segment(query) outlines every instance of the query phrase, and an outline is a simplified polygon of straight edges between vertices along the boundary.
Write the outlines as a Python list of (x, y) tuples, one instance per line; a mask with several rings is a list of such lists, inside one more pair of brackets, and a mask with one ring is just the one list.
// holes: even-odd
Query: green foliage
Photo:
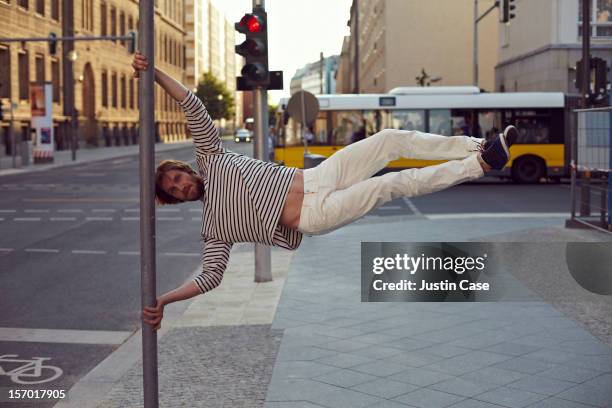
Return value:
[(234, 97), (227, 88), (225, 84), (220, 81), (211, 73), (205, 73), (202, 77), (198, 85), (196, 94), (204, 103), (212, 119), (230, 119), (234, 117), (235, 109)]

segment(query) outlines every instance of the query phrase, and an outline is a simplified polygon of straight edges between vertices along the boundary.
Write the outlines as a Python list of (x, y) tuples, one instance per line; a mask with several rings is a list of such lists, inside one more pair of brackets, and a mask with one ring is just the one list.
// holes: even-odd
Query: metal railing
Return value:
[(575, 226), (585, 226), (605, 232), (612, 233), (612, 131), (611, 127), (612, 119), (612, 107), (584, 109), (575, 110), (577, 117), (576, 129), (572, 134), (571, 171), (571, 219), (569, 223)]

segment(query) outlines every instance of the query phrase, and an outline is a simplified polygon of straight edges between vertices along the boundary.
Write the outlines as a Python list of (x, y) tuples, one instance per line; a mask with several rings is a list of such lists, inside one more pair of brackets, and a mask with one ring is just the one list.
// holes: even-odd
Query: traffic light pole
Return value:
[[(269, 121), (268, 114), (267, 88), (259, 86), (253, 89), (255, 117), (254, 119), (255, 131), (255, 158), (261, 160), (268, 161), (269, 156), (268, 151), (268, 125)], [(255, 282), (266, 282), (272, 280), (271, 265), (271, 254), (270, 247), (262, 244), (255, 244)], [(265, 8), (265, 0), (253, 0), (253, 8), (260, 7)]]
[[(141, 41), (140, 47), (143, 54), (147, 56), (149, 63), (148, 69), (141, 71), (140, 75), (139, 88), (141, 104), (140, 111), (139, 163), (140, 167), (140, 238), (141, 286), (141, 310), (148, 306), (154, 306), (156, 302), (156, 274), (154, 184), (154, 146), (155, 142), (154, 133), (154, 69), (155, 65), (154, 28), (154, 1), (140, 1), (139, 8)], [(143, 383), (144, 403), (145, 408), (158, 408), (157, 331), (150, 325), (142, 322)]]

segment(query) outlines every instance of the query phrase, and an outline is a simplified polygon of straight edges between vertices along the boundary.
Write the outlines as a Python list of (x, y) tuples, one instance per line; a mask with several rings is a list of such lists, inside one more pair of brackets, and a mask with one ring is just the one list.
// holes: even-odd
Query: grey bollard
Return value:
[(326, 159), (328, 157), (322, 156), (324, 155), (312, 154), (304, 154), (304, 169), (313, 168), (315, 167)]

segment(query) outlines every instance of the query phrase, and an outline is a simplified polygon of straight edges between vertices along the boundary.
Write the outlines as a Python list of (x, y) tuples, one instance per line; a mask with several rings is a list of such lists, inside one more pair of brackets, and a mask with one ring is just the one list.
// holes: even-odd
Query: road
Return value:
[[(0, 366), (6, 371), (18, 369), (24, 362), (6, 360), (31, 360), (35, 357), (49, 358), (43, 364), (61, 368), (61, 375), (53, 381), (32, 385), (39, 388), (68, 389), (140, 328), (139, 186), (138, 159), (134, 156), (27, 174), (0, 177), (0, 350)], [(488, 216), (492, 213), (543, 213), (561, 216), (569, 210), (569, 186), (564, 184), (521, 186), (493, 180), (485, 180), (422, 197), (395, 200), (372, 212), (368, 217), (381, 217), (402, 215), (434, 218)], [(157, 208), (157, 280), (158, 294), (173, 289), (189, 278), (201, 265), (201, 204), (196, 203)], [(156, 163), (169, 157), (193, 163), (193, 150), (185, 149), (156, 155)], [(16, 376), (0, 375), (0, 389), (24, 388), (13, 381), (41, 381), (37, 378), (28, 380), (26, 375)], [(228, 141), (225, 146), (238, 152), (251, 155), (253, 144), (238, 144)], [(53, 369), (45, 368), (41, 377), (54, 375)], [(233, 250), (250, 250), (251, 246), (245, 243)], [(37, 403), (31, 406), (41, 407), (46, 404)]]

